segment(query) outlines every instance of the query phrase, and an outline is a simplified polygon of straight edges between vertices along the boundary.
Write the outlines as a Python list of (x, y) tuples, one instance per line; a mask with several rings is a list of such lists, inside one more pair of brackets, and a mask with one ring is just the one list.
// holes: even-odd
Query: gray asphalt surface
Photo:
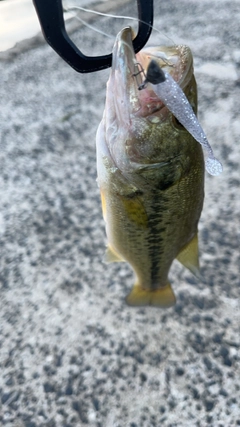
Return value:
[[(95, 134), (103, 112), (108, 70), (89, 75), (80, 75), (63, 62), (39, 37), (0, 55), (0, 163), (0, 201), (1, 292), (0, 307), (0, 423), (8, 427), (75, 427), (88, 425), (95, 427), (209, 426), (231, 427), (240, 425), (240, 314), (239, 295), (240, 199), (239, 195), (240, 133), (240, 60), (239, 29), (240, 15), (239, 0), (181, 1), (155, 1), (155, 26), (178, 44), (185, 43), (192, 48), (199, 91), (199, 117), (217, 158), (223, 162), (224, 172), (219, 178), (206, 175), (206, 199), (199, 227), (202, 281), (198, 281), (176, 262), (171, 269), (170, 278), (177, 297), (176, 307), (164, 311), (152, 308), (133, 309), (125, 305), (124, 298), (131, 288), (134, 279), (130, 268), (123, 264), (106, 266), (102, 261), (106, 242), (98, 189), (96, 183)], [(90, 53), (111, 52), (112, 40), (81, 27), (73, 38)], [(108, 18), (97, 18), (98, 26), (115, 35), (123, 24)], [(135, 1), (119, 9), (120, 14), (135, 14)], [(159, 34), (153, 33), (151, 44), (159, 44)]]

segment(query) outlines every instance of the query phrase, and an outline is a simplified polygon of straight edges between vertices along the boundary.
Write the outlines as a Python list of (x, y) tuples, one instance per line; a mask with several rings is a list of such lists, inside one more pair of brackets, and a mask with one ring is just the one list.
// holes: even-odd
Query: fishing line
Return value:
[[(103, 12), (96, 11), (94, 10), (79, 6), (65, 6), (66, 10), (69, 11), (79, 10), (85, 12), (90, 13), (101, 16), (118, 19), (125, 19), (143, 23), (143, 24), (147, 25), (154, 31), (155, 31), (163, 37), (167, 38), (175, 47), (176, 45), (172, 39), (168, 36), (164, 34), (154, 26), (153, 26), (147, 22), (138, 18), (132, 17), (131, 16), (119, 15), (111, 14)], [(80, 18), (77, 18), (82, 22), (88, 27), (110, 38), (114, 38), (115, 40), (115, 36), (112, 36), (105, 33), (100, 30), (96, 29), (96, 28), (91, 26), (85, 22), (85, 21)]]
[[(105, 31), (100, 30), (97, 28), (88, 23), (84, 20), (78, 16), (73, 17), (75, 18), (83, 24), (83, 25), (92, 30), (111, 39), (115, 38), (115, 37), (111, 35), (104, 32)], [(70, 10), (72, 9), (68, 9), (68, 11)]]

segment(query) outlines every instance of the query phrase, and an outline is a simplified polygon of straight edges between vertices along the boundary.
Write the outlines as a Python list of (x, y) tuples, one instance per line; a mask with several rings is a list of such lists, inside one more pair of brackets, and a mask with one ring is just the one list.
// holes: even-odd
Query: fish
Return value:
[(205, 165), (202, 147), (158, 96), (154, 82), (145, 85), (144, 79), (148, 74), (148, 68), (153, 60), (163, 72), (174, 80), (185, 95), (195, 115), (197, 114), (197, 87), (193, 69), (193, 58), (190, 48), (185, 45), (146, 47), (135, 55), (132, 43), (134, 35), (131, 27), (125, 27), (117, 36), (113, 49), (112, 66), (107, 84), (105, 109), (96, 136), (98, 186), (100, 191), (107, 238), (106, 262), (128, 262), (135, 274), (135, 282), (132, 289), (125, 299), (129, 306), (153, 306), (163, 308), (171, 307), (177, 302), (168, 277), (170, 268), (175, 258), (195, 275), (199, 278), (198, 224), (203, 206)]

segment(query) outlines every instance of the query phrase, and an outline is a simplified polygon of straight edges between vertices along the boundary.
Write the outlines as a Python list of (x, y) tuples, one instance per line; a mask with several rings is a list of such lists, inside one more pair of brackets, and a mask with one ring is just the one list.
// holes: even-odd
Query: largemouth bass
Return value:
[(199, 275), (198, 246), (197, 230), (204, 199), (204, 158), (201, 146), (181, 124), (159, 98), (150, 85), (140, 92), (136, 68), (138, 62), (145, 74), (152, 58), (175, 80), (184, 92), (194, 112), (197, 113), (197, 89), (193, 71), (193, 61), (190, 49), (186, 46), (147, 48), (135, 55), (132, 45), (132, 32), (130, 28), (125, 28), (118, 34), (113, 50), (113, 61), (107, 87), (105, 111), (97, 133), (97, 159), (98, 181), (101, 193), (103, 214), (108, 242), (106, 262), (124, 261), (130, 264), (136, 275), (136, 281), (132, 290), (126, 299), (127, 304), (136, 306), (149, 305), (161, 307), (169, 307), (175, 304), (175, 297), (168, 279), (168, 275), (172, 262), (176, 258), (195, 275)]

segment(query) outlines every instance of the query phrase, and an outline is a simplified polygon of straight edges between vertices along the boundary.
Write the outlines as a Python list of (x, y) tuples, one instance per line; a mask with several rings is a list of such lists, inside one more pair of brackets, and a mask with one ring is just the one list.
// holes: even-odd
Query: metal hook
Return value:
[[(66, 32), (63, 15), (62, 0), (32, 0), (36, 9), (44, 37), (48, 43), (68, 64), (78, 72), (84, 73), (88, 73), (111, 67), (112, 61), (112, 54), (92, 57), (84, 55), (71, 40)], [(137, 0), (139, 23), (138, 33), (133, 42), (133, 46), (136, 53), (144, 47), (151, 34), (153, 22), (153, 0)]]

